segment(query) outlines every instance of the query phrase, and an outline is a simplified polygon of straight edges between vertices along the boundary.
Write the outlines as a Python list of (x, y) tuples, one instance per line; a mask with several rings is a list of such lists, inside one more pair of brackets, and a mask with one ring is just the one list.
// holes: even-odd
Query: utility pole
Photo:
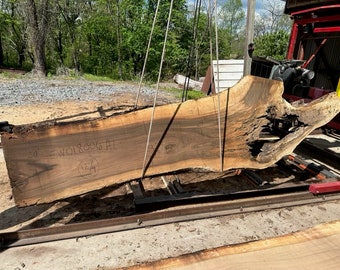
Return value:
[(251, 70), (251, 58), (248, 54), (248, 44), (253, 43), (254, 33), (255, 13), (255, 6), (256, 0), (248, 0), (247, 3), (247, 10), (246, 31), (246, 37), (244, 53), (244, 68), (243, 75), (249, 75)]

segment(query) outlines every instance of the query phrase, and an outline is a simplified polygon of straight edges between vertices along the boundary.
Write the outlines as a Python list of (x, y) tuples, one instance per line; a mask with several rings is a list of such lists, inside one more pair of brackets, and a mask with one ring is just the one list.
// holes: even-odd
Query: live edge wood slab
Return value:
[[(247, 75), (233, 87), (216, 95), (176, 104), (163, 105), (155, 108), (149, 146), (146, 153), (146, 146), (152, 112), (152, 108), (143, 109), (102, 119), (64, 123), (42, 123), (14, 126), (11, 132), (1, 134), (1, 142), (15, 202), (19, 206), (50, 202), (117, 184), (140, 178), (145, 170), (145, 176), (160, 174), (187, 168), (201, 168), (213, 171), (224, 171), (236, 168), (266, 168), (293, 151), (296, 146), (312, 131), (330, 121), (340, 110), (340, 99), (335, 92), (305, 105), (294, 106), (288, 103), (282, 98), (283, 86), (281, 82)], [(280, 120), (293, 119), (299, 123), (285, 135), (276, 140), (263, 140), (263, 133)], [(144, 163), (145, 152), (147, 157)]]
[(239, 244), (219, 247), (181, 256), (143, 264), (139, 264), (134, 266), (115, 269), (120, 270), (147, 270), (151, 269), (156, 270), (189, 270), (212, 269), (250, 269), (254, 270), (273, 269), (277, 270), (296, 269), (321, 270), (319, 269), (336, 270), (340, 268), (340, 262), (338, 254), (340, 246), (340, 221), (330, 223), (322, 224), (309, 229), (273, 238)]

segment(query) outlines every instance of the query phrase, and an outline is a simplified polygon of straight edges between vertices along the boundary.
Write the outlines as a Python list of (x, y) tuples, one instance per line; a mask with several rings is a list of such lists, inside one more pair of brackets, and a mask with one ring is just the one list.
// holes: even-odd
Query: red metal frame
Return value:
[[(301, 10), (290, 13), (293, 20), (293, 23), (286, 56), (287, 59), (293, 59), (295, 58), (300, 59), (301, 55), (296, 55), (298, 52), (300, 44), (298, 44), (301, 33), (299, 28), (312, 23), (314, 28), (313, 31), (314, 34), (325, 33), (340, 33), (340, 12), (332, 12), (332, 15), (327, 15), (327, 10), (331, 11), (333, 9), (340, 11), (340, 4), (335, 4), (331, 5), (327, 5), (306, 9)], [(327, 128), (328, 127), (335, 130), (340, 131), (340, 117), (339, 115), (327, 124)], [(284, 97), (289, 100), (297, 100), (302, 98), (297, 96), (288, 95), (284, 93)], [(306, 67), (310, 61), (314, 58), (316, 53), (314, 53), (306, 62), (304, 66)], [(317, 16), (318, 12), (316, 11), (323, 11), (321, 16)], [(317, 97), (309, 96), (310, 100), (305, 100), (307, 102)], [(336, 24), (330, 25), (329, 22), (336, 22)], [(318, 51), (321, 48), (324, 42), (318, 47)], [(324, 37), (324, 41), (326, 40)]]
[[(286, 57), (288, 59), (293, 59), (295, 49), (298, 36), (299, 33), (298, 28), (299, 25), (303, 25), (311, 23), (319, 23), (332, 21), (332, 22), (336, 21), (340, 21), (340, 14), (328, 16), (318, 17), (302, 18), (298, 18), (298, 16), (295, 15), (297, 15), (308, 14), (306, 13), (311, 12), (322, 9), (335, 8), (339, 8), (340, 10), (340, 4), (338, 5), (334, 5), (323, 7), (319, 7), (300, 11), (290, 14), (294, 17), (296, 16), (297, 18), (295, 18), (292, 27), (289, 43), (287, 52)], [(318, 27), (314, 29), (313, 30), (314, 33), (335, 32), (340, 32), (340, 26), (336, 26), (332, 27)]]
[(287, 56), (286, 58), (289, 59), (293, 59), (294, 52), (298, 35), (298, 24), (294, 22), (293, 24), (291, 33), (288, 47)]
[(314, 12), (320, 10), (331, 9), (336, 8), (340, 8), (340, 4), (334, 4), (336, 5), (331, 5), (316, 7), (312, 8), (299, 11), (295, 12), (292, 12), (290, 15), (292, 16), (299, 15), (303, 13), (309, 13)]
[(340, 21), (340, 14), (335, 15), (319, 17), (301, 18), (294, 18), (294, 21), (299, 24), (304, 25), (302, 24), (315, 23), (319, 23), (333, 21)]
[(340, 32), (340, 26), (337, 26), (333, 27), (326, 27), (314, 28), (313, 31), (315, 33), (333, 32)]

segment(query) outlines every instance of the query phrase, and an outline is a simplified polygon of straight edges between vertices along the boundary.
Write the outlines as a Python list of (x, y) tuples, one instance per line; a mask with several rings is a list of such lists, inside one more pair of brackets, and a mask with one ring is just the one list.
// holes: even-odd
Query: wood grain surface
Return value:
[[(160, 174), (188, 168), (201, 168), (213, 171), (224, 171), (236, 168), (265, 168), (275, 163), (285, 155), (290, 154), (299, 143), (316, 128), (327, 123), (340, 111), (340, 100), (336, 93), (329, 94), (307, 105), (293, 107), (282, 98), (283, 87), (281, 82), (250, 76), (246, 76), (233, 87), (216, 95), (176, 104), (163, 105), (155, 108), (149, 146), (146, 148), (152, 108), (139, 110), (102, 119), (56, 124), (39, 123), (27, 125), (15, 126), (12, 133), (3, 133), (1, 137), (8, 172), (16, 204), (20, 206), (49, 202), (99, 189), (110, 185), (119, 184), (148, 175)], [(265, 142), (258, 153), (253, 152), (253, 144), (259, 141), (261, 132), (275, 119), (279, 119), (288, 115), (298, 116), (300, 126), (281, 139), (274, 142)]]
[(335, 270), (340, 268), (339, 247), (340, 249), (340, 221), (319, 225), (311, 229), (275, 238), (236, 245), (217, 248), (173, 258), (142, 265), (124, 268), (127, 270), (132, 270), (136, 269), (140, 270), (149, 269), (185, 270), (218, 269), (237, 269), (241, 270), (246, 269), (256, 270), (271, 269), (279, 270), (296, 269), (321, 270), (319, 269)]

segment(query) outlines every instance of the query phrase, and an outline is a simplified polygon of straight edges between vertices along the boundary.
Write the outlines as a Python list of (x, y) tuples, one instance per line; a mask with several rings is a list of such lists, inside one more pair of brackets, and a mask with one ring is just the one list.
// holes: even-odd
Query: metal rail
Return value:
[(95, 235), (135, 229), (172, 223), (177, 222), (189, 221), (207, 218), (259, 211), (317, 203), (334, 200), (340, 200), (340, 194), (330, 194), (319, 196), (315, 196), (307, 191), (297, 191), (292, 189), (290, 193), (270, 195), (266, 195), (255, 197), (211, 203), (198, 204), (176, 207), (164, 210), (151, 212), (116, 218), (69, 224), (54, 227), (50, 227), (22, 230), (0, 234), (0, 249), (54, 241)]
[[(151, 198), (143, 196), (139, 197), (135, 197), (135, 209), (145, 211), (142, 213), (114, 218), (68, 224), (59, 226), (28, 229), (4, 233), (0, 233), (0, 249), (61, 240), (129, 230), (178, 222), (189, 221), (228, 215), (252, 212), (317, 203), (335, 200), (340, 200), (340, 193), (318, 195), (316, 196), (308, 192), (309, 186), (308, 181), (301, 184), (282, 187), (271, 185), (264, 185), (262, 179), (253, 172), (246, 170), (242, 172), (253, 182), (257, 189), (226, 194), (198, 195), (194, 193), (178, 192), (172, 192), (171, 196), (163, 196)], [(292, 162), (305, 165), (309, 168), (308, 172), (313, 168), (298, 156), (294, 156)], [(316, 174), (312, 171), (312, 175), (323, 174), (327, 180), (332, 175), (329, 175), (332, 171), (317, 170)], [(286, 164), (279, 163), (284, 171)], [(312, 145), (308, 144), (306, 148), (311, 148), (315, 150)], [(331, 159), (337, 160), (340, 156), (337, 155)], [(301, 170), (306, 171), (306, 170), (298, 166)], [(320, 151), (312, 151), (318, 154)], [(339, 174), (335, 177), (339, 180)]]

